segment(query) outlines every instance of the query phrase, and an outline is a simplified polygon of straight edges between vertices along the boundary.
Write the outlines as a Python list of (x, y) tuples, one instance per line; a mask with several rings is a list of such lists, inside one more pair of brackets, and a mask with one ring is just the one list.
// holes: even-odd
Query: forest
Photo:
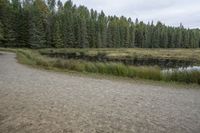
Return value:
[(70, 0), (64, 3), (59, 0), (22, 0), (24, 1), (16, 0), (0, 0), (0, 47), (32, 48), (200, 48), (200, 29), (187, 29), (180, 23), (180, 27), (167, 26), (161, 22), (153, 22), (145, 23), (137, 19), (133, 20), (130, 18), (114, 16), (107, 16), (103, 11), (99, 12), (93, 9), (89, 9), (84, 6), (77, 6)]

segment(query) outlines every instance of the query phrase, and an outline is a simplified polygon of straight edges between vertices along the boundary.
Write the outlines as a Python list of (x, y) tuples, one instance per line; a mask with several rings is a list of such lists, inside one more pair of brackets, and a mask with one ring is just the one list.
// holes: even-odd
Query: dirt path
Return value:
[(81, 133), (79, 132), (88, 133), (157, 133), (200, 133), (200, 89), (178, 89), (166, 87), (150, 85), (144, 85), (137, 83), (127, 83), (123, 81), (113, 81), (66, 75), (29, 68), (20, 64), (16, 63), (15, 54), (5, 53), (0, 56), (0, 133), (72, 133)]

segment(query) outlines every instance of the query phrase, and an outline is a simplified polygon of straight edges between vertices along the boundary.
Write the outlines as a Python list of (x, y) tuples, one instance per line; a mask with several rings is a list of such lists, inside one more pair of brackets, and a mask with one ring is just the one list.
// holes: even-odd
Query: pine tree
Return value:
[(167, 48), (168, 46), (168, 35), (167, 30), (163, 27), (161, 30), (161, 31), (160, 35), (161, 33), (160, 38), (160, 47), (163, 48)]
[(183, 37), (183, 42), (184, 42), (182, 47), (185, 48), (189, 48), (189, 40), (190, 38), (188, 30), (184, 30)]
[(44, 34), (40, 31), (38, 30), (37, 25), (33, 22), (29, 25), (31, 25), (30, 32), (29, 30), (30, 36), (29, 43), (32, 45), (29, 47), (34, 48), (42, 48), (46, 46), (44, 46), (45, 44), (45, 38)]
[(61, 12), (63, 9), (63, 2), (62, 4), (61, 0), (58, 0), (57, 4), (58, 10), (58, 12)]
[(56, 2), (55, 0), (47, 0), (47, 3), (50, 11), (53, 13), (55, 12), (55, 8)]
[(53, 43), (53, 46), (56, 48), (63, 48), (64, 46), (62, 41), (61, 36), (60, 26), (58, 21), (56, 21), (53, 28), (54, 28), (53, 33), (52, 39)]
[(48, 8), (44, 2), (45, 1), (39, 0), (35, 0), (35, 1), (31, 10), (31, 16), (30, 27), (29, 31), (30, 35), (29, 43), (30, 43), (32, 48), (41, 48), (46, 47), (47, 42), (46, 41), (46, 32), (45, 32), (46, 30), (44, 25), (48, 25), (47, 24), (46, 22), (47, 18), (48, 13), (49, 15)]
[(176, 35), (177, 33), (176, 38), (176, 48), (180, 48), (182, 45), (182, 30), (180, 29), (178, 29)]
[(14, 36), (12, 16), (13, 16), (12, 13), (13, 10), (11, 9), (13, 8), (10, 3), (10, 1), (6, 0), (0, 0), (0, 19), (2, 27), (3, 35), (2, 46), (7, 47), (13, 47), (15, 38)]
[(101, 39), (101, 47), (106, 47), (106, 35), (107, 23), (107, 19), (103, 11), (101, 11), (101, 12), (98, 19), (100, 27), (99, 25), (100, 29)]
[(151, 28), (152, 27), (148, 26), (149, 27), (145, 26), (145, 37), (144, 48), (148, 48), (151, 47), (151, 37), (152, 31), (151, 33)]
[(74, 40), (75, 42), (74, 29), (73, 27), (74, 23), (74, 19), (71, 12), (69, 10), (67, 14), (66, 12), (63, 23), (64, 35), (64, 39), (65, 47), (75, 47)]
[(98, 34), (97, 43), (97, 48), (98, 48), (102, 47), (102, 39), (100, 31)]
[(95, 23), (96, 23), (95, 20), (91, 19), (89, 23), (88, 30), (88, 34), (89, 46), (92, 48), (96, 47), (96, 36)]
[(3, 26), (0, 20), (0, 47), (3, 47), (4, 37), (3, 28)]
[(175, 48), (175, 43), (176, 43), (175, 39), (176, 41), (175, 37), (176, 39), (174, 28), (173, 30), (172, 28), (170, 37), (170, 41), (169, 44), (170, 42), (169, 48)]
[(88, 36), (87, 31), (86, 20), (85, 19), (81, 19), (80, 24), (80, 31), (81, 35), (80, 36), (80, 40), (79, 44), (81, 48), (88, 48), (89, 47)]
[(0, 46), (7, 47), (25, 47), (32, 48), (55, 47), (84, 48), (102, 48), (100, 47), (117, 48), (121, 47), (130, 48), (134, 47), (145, 48), (200, 48), (200, 29), (185, 29), (181, 23), (179, 27), (166, 26), (158, 21), (156, 25), (152, 23), (145, 24), (145, 23), (136, 19), (134, 23), (130, 18), (113, 16), (106, 16), (103, 11), (99, 13), (91, 8), (90, 12), (85, 6), (77, 6), (73, 4), (71, 0), (66, 1), (63, 6), (61, 0), (57, 0), (57, 8), (56, 5), (56, 0), (23, 0), (23, 2), (20, 0), (0, 0)]
[[(112, 31), (111, 22), (108, 23), (107, 33), (105, 34), (107, 34), (106, 37), (107, 42), (106, 47), (109, 48), (113, 47), (114, 45), (113, 46), (112, 35)], [(109, 19), (110, 19), (110, 18), (109, 17)]]
[(141, 22), (140, 23), (136, 25), (136, 34), (135, 32), (136, 36), (135, 34), (136, 38), (135, 40), (136, 44), (136, 47), (143, 48), (145, 43), (145, 31), (144, 24), (145, 23)]
[(134, 48), (135, 46), (135, 27), (133, 23), (131, 23), (130, 32), (130, 37), (129, 48)]

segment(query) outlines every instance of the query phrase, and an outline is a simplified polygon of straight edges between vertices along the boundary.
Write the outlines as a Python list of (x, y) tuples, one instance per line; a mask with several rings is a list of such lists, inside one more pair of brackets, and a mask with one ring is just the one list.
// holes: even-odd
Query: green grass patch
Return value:
[(196, 70), (187, 71), (183, 70), (182, 71), (176, 70), (172, 70), (174, 71), (163, 73), (162, 76), (163, 80), (166, 81), (173, 81), (180, 82), (191, 83), (195, 83), (200, 84), (200, 71)]
[(17, 50), (16, 49), (8, 48), (1, 48), (0, 46), (0, 51), (11, 52), (16, 52)]

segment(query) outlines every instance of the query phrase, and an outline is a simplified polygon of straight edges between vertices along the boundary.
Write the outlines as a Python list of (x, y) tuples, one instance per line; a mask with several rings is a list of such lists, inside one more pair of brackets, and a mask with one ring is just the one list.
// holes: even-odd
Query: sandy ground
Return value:
[(0, 54), (0, 133), (200, 133), (200, 89), (186, 88), (179, 88), (162, 86), (149, 84), (129, 83), (122, 81), (118, 81), (99, 79), (95, 79), (87, 77), (81, 77), (56, 73), (34, 69), (18, 64), (15, 58), (15, 54), (8, 53)]

